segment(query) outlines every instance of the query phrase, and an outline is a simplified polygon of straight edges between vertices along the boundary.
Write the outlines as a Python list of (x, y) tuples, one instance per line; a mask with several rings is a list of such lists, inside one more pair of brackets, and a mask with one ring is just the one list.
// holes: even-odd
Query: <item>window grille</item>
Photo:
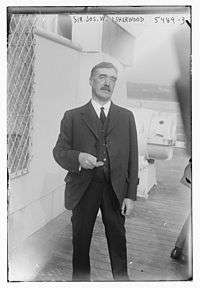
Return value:
[(8, 154), (8, 167), (11, 177), (19, 176), (28, 172), (31, 155), (30, 156), (31, 136), (32, 102), (34, 79), (34, 71), (33, 67), (34, 63), (34, 40), (33, 29), (37, 18), (33, 15), (28, 15), (12, 14), (10, 18), (8, 39), (7, 60), (7, 96), (8, 94), (7, 103), (7, 132)]
[(11, 178), (25, 174), (29, 171), (29, 166), (31, 158), (31, 140), (32, 120), (33, 112), (32, 101), (34, 90), (34, 64), (35, 52), (34, 29), (37, 28), (41, 28), (52, 33), (60, 34), (60, 36), (66, 37), (66, 35), (62, 35), (60, 29), (66, 28), (71, 29), (71, 25), (68, 14), (61, 18), (61, 23), (59, 22), (60, 18), (56, 15), (51, 15), (45, 14), (41, 15), (33, 14), (22, 14), (8, 13), (8, 38), (7, 61), (7, 96), (7, 116), (8, 114), (7, 123), (8, 167)]

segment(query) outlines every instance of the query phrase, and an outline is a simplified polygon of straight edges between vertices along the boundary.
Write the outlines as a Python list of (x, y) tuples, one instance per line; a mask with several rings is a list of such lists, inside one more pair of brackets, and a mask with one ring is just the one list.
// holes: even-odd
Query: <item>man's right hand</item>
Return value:
[(97, 158), (94, 156), (90, 154), (81, 152), (79, 155), (78, 159), (80, 164), (82, 168), (87, 169), (94, 169), (95, 167), (99, 167), (104, 165), (104, 162), (100, 161), (97, 161)]

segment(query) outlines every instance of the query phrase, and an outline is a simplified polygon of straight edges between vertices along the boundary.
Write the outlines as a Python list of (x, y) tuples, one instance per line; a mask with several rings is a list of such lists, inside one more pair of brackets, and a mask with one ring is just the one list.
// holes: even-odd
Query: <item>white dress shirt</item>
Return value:
[(111, 101), (109, 101), (105, 104), (103, 106), (98, 103), (94, 100), (92, 98), (91, 103), (98, 117), (100, 118), (101, 107), (104, 107), (104, 111), (106, 118), (107, 116), (108, 115), (111, 103)]

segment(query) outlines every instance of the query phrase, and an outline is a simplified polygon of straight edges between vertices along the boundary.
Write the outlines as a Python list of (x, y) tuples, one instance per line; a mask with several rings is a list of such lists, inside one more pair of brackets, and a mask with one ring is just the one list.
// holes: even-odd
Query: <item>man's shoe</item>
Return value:
[(171, 255), (170, 255), (172, 259), (179, 260), (181, 260), (182, 254), (182, 249), (178, 247), (174, 246), (176, 247), (171, 251)]

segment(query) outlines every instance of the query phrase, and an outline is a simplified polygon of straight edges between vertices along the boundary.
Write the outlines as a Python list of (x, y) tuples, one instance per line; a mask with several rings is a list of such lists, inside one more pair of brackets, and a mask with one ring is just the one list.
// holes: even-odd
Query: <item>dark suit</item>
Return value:
[[(96, 217), (99, 207), (102, 212), (102, 217), (105, 227), (111, 261), (112, 270), (115, 280), (118, 274), (126, 275), (126, 248), (124, 223), (125, 219), (121, 214), (120, 207), (125, 197), (136, 201), (138, 178), (138, 155), (137, 136), (134, 117), (131, 112), (112, 103), (109, 110), (107, 127), (105, 137), (105, 143), (109, 159), (109, 181), (96, 181), (95, 170), (101, 168), (87, 169), (82, 168), (79, 172), (79, 164), (78, 157), (80, 152), (85, 152), (97, 157), (99, 146), (99, 135), (98, 131), (99, 123), (99, 119), (90, 101), (89, 103), (81, 107), (66, 112), (62, 120), (60, 132), (56, 145), (53, 151), (54, 158), (61, 167), (69, 171), (65, 179), (66, 184), (65, 195), (65, 207), (70, 210), (73, 210), (72, 220), (73, 232), (73, 244), (74, 250), (78, 251), (73, 257), (73, 266), (75, 271), (84, 257), (82, 265), (82, 274), (89, 273), (90, 269), (89, 264), (89, 249), (92, 232)], [(117, 250), (119, 255), (115, 256)], [(81, 251), (80, 246), (83, 246)], [(83, 224), (83, 217), (85, 220)]]

